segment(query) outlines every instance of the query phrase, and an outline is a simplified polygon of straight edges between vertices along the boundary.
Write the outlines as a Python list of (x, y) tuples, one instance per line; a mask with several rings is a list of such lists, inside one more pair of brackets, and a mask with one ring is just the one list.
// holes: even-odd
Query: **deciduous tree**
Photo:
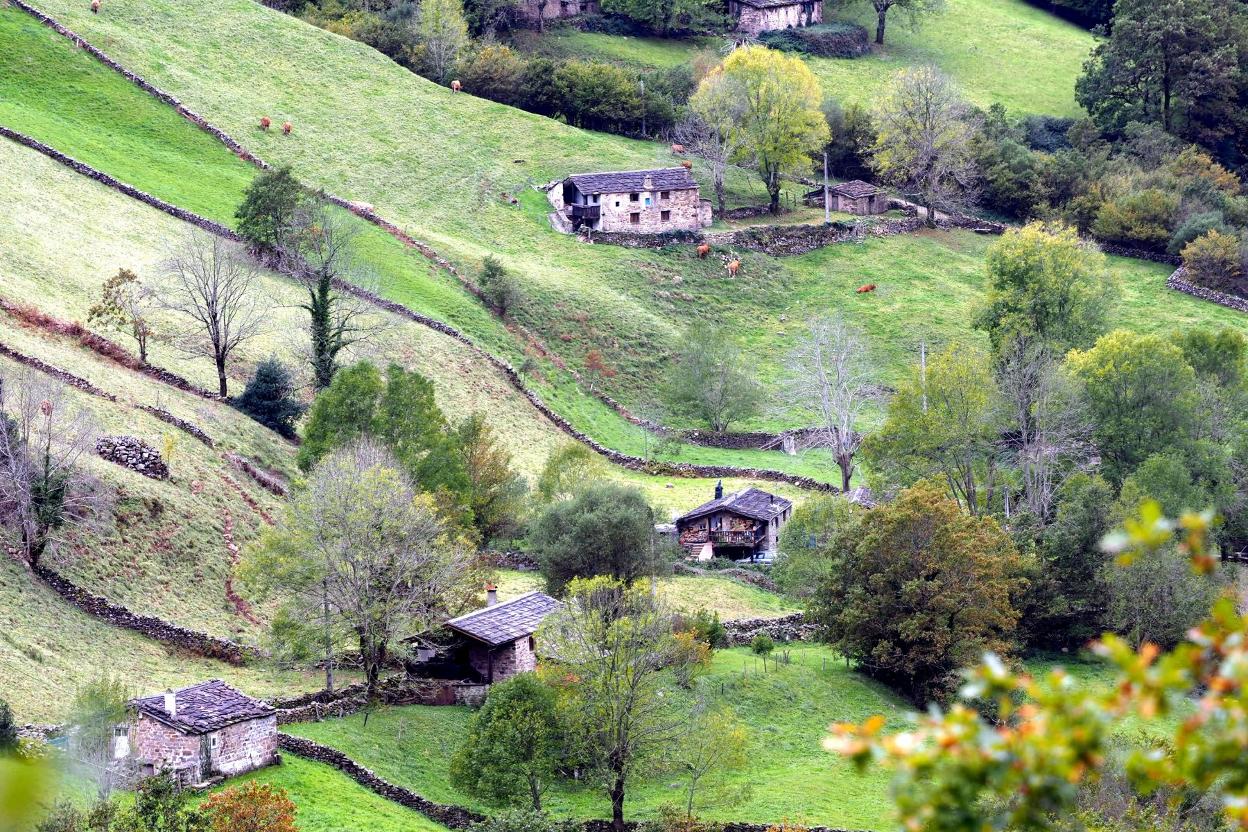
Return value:
[(588, 485), (571, 499), (553, 503), (539, 516), (530, 533), (530, 548), (538, 561), (549, 589), (558, 595), (573, 578), (605, 575), (629, 583), (654, 570), (653, 511), (638, 489), (610, 483)]
[(739, 350), (725, 332), (707, 327), (696, 327), (689, 333), (684, 346), (678, 354), (661, 391), (665, 406), (676, 416), (701, 422), (716, 433), (726, 432), (732, 423), (756, 415), (762, 399), (762, 389), (747, 366)]
[(415, 18), (415, 27), (417, 38), (424, 52), (424, 59), (432, 79), (439, 83), (446, 83), (450, 78), (460, 54), (469, 43), (467, 25), (461, 0), (422, 0)]
[(89, 309), (87, 324), (100, 324), (124, 333), (134, 339), (138, 348), (140, 361), (146, 365), (149, 343), (163, 339), (157, 334), (151, 314), (159, 305), (154, 293), (142, 284), (138, 276), (130, 269), (122, 268), (102, 285), (99, 300)]
[(524, 499), (527, 489), (525, 482), (512, 468), (510, 453), (498, 444), (493, 430), (480, 414), (472, 414), (455, 428), (453, 442), (469, 483), (468, 502), (473, 522), (483, 542), (505, 539), (519, 530)]
[(548, 503), (572, 498), (578, 492), (591, 485), (605, 473), (606, 465), (596, 453), (580, 442), (568, 441), (552, 450), (538, 478), (537, 492), (543, 502)]
[(695, 799), (699, 789), (709, 780), (744, 767), (748, 761), (749, 735), (745, 726), (729, 708), (711, 710), (701, 707), (693, 714), (686, 731), (673, 746), (670, 764), (684, 778), (686, 785), (686, 821), (694, 820)]
[(309, 197), (307, 190), (296, 180), (288, 164), (261, 171), (244, 191), (244, 199), (235, 212), (238, 232), (253, 248), (265, 252), (278, 253), (286, 247), (296, 224), (296, 216)]
[(894, 10), (906, 14), (914, 26), (923, 15), (931, 14), (943, 10), (944, 6), (944, 0), (861, 0), (870, 4), (876, 15), (875, 44), (884, 45), (887, 20), (889, 12)]
[(745, 105), (745, 97), (736, 79), (723, 74), (704, 79), (689, 103), (691, 113), (676, 126), (675, 137), (689, 152), (705, 161), (709, 167), (718, 211), (722, 214), (726, 209), (724, 178), (728, 166), (738, 154), (738, 143), (744, 136), (736, 129), (741, 119)]

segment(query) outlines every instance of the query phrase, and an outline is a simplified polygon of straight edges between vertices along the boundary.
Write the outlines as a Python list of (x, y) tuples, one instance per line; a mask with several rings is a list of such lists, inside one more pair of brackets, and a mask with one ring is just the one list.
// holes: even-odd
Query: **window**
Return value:
[(617, 208), (620, 207), (620, 201), (616, 200), (613, 206)]
[(639, 193), (630, 193), (630, 202), (635, 202), (639, 201), (640, 195)]
[(630, 224), (635, 225), (640, 225), (640, 213), (634, 212), (630, 214)]
[(665, 200), (670, 200), (670, 191), (660, 191), (660, 199)]
[(528, 636), (528, 646), (530, 651), (535, 651), (535, 640), (533, 636)]
[(671, 217), (671, 210), (662, 210), (661, 213), (661, 221), (666, 222), (670, 221)]

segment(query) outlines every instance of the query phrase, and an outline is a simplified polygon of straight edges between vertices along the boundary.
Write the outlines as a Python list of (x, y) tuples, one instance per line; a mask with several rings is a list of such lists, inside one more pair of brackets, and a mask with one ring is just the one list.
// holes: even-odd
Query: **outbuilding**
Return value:
[(755, 36), (765, 31), (779, 30), (809, 26), (822, 22), (823, 5), (821, 0), (729, 0), (728, 7), (730, 15), (736, 18), (736, 31)]
[[(859, 215), (872, 215), (884, 213), (888, 210), (888, 197), (884, 191), (873, 184), (860, 180), (851, 180), (828, 187), (829, 210)], [(824, 191), (822, 187), (806, 192), (805, 201), (809, 204), (822, 207), (823, 203)]]
[(707, 561), (713, 557), (768, 562), (774, 558), (780, 531), (791, 515), (793, 505), (790, 500), (753, 487), (725, 496), (721, 483), (716, 485), (713, 499), (684, 514), (675, 521), (679, 543), (692, 557)]
[(711, 202), (700, 198), (699, 185), (685, 166), (662, 169), (587, 173), (571, 175), (551, 189), (550, 196), (563, 227), (574, 232), (583, 229), (594, 231), (659, 233), (674, 231), (696, 231), (712, 223)]
[(487, 606), (448, 621), (445, 626), (459, 637), (453, 652), (479, 681), (490, 684), (520, 673), (536, 669), (537, 660), (536, 634), (543, 620), (560, 606), (557, 600), (539, 591), (530, 592), (506, 601), (498, 602), (496, 589), (492, 586), (487, 589)]

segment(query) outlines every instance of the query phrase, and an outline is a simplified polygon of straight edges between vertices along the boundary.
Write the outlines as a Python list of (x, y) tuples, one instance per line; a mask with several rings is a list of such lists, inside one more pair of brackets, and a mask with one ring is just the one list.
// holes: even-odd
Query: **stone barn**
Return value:
[(778, 30), (808, 26), (822, 22), (822, 0), (729, 0), (728, 4), (729, 14), (736, 19), (736, 31), (755, 36), (765, 31)]
[[(888, 198), (886, 193), (876, 186), (861, 180), (852, 180), (828, 187), (829, 210), (865, 216), (885, 213), (888, 209)], [(823, 206), (824, 191), (821, 187), (807, 192), (805, 200), (809, 205)]]
[(545, 21), (567, 18), (585, 14), (593, 14), (599, 11), (599, 0), (524, 0), (517, 7), (518, 16), (529, 25), (543, 29)]
[(497, 590), (491, 586), (487, 590), (487, 606), (446, 622), (446, 627), (459, 637), (454, 650), (457, 657), (477, 679), (488, 684), (503, 680), (516, 674), (536, 669), (537, 661), (536, 633), (543, 620), (560, 606), (557, 600), (539, 591), (534, 591), (503, 602), (497, 601)]
[(686, 167), (674, 167), (665, 169), (574, 174), (550, 189), (549, 195), (558, 215), (558, 224), (574, 232), (583, 229), (598, 231), (655, 233), (673, 231), (696, 231), (712, 223), (711, 201), (701, 199), (699, 186)]
[(128, 758), (138, 777), (151, 776), (167, 771), (183, 786), (197, 786), (273, 764), (278, 761), (278, 738), (275, 708), (266, 703), (247, 696), (221, 680), (211, 680), (187, 687), (133, 700), (131, 704), (134, 716), (124, 733), (119, 730), (114, 746), (114, 758)]
[(675, 522), (679, 545), (698, 560), (709, 560), (714, 557), (763, 562), (770, 562), (774, 557), (780, 531), (792, 514), (792, 501), (755, 488), (750, 488), (725, 496), (721, 483), (716, 485), (713, 499), (677, 518)]

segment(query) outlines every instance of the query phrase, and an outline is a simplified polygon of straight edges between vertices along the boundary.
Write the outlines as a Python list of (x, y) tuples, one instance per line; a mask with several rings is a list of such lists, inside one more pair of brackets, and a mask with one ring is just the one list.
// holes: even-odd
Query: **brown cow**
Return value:
[(101, 0), (92, 0), (91, 6), (91, 10), (93, 14), (98, 14), (101, 6)]
[(859, 287), (856, 291), (858, 293), (867, 293), (875, 291), (877, 285), (873, 283), (869, 283)]
[(727, 263), (726, 267), (730, 277), (735, 277), (740, 269), (741, 264), (738, 258)]
[(705, 259), (709, 254), (711, 250), (711, 246), (707, 243), (702, 243), (696, 247), (697, 256), (701, 259)]
[(462, 83), (457, 79), (451, 82), (450, 87), (453, 93), (459, 93), (462, 89)]
[(688, 160), (682, 160), (680, 165), (687, 170), (691, 170), (692, 166), (692, 162)]
[(293, 124), (289, 121), (285, 121), (282, 126), (282, 131), (284, 135), (290, 135), (293, 129)]
[(684, 154), (686, 150), (683, 144), (674, 143), (670, 145), (671, 153), (674, 155), (679, 155)]
[(262, 116), (259, 123), (260, 129), (267, 131), (271, 125), (271, 119), (267, 116)]

